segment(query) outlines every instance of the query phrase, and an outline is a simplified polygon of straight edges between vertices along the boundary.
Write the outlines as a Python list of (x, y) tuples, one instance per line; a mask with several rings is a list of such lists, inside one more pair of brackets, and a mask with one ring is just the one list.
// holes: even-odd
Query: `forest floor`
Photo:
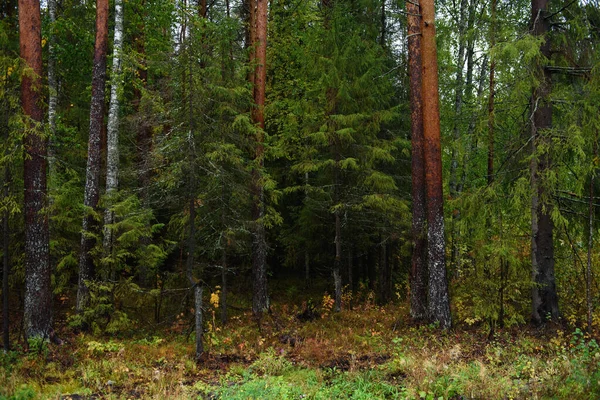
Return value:
[(223, 399), (375, 399), (379, 398), (438, 399), (522, 399), (545, 398), (590, 399), (600, 398), (600, 350), (595, 340), (572, 328), (555, 327), (541, 331), (523, 327), (498, 329), (492, 337), (484, 326), (462, 324), (449, 331), (440, 331), (436, 326), (411, 324), (406, 303), (377, 306), (372, 295), (355, 301), (352, 308), (338, 313), (331, 312), (332, 300), (326, 294), (311, 308), (306, 301), (297, 302), (288, 299), (302, 298), (293, 294), (284, 302), (273, 302), (271, 314), (264, 317), (259, 330), (250, 313), (234, 307), (226, 326), (219, 324), (218, 309), (209, 304), (206, 313), (205, 353), (200, 363), (194, 360), (194, 333), (189, 331), (190, 321), (183, 315), (167, 328), (150, 332), (143, 329), (120, 335), (76, 333), (65, 324), (56, 323), (63, 345), (47, 344), (25, 350), (22, 344), (15, 344), (16, 350), (0, 356), (0, 399), (130, 399), (143, 398), (166, 399), (192, 398)]

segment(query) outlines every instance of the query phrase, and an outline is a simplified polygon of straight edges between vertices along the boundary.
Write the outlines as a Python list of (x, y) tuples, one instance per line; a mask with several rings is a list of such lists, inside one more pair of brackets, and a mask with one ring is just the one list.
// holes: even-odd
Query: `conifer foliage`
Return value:
[(276, 319), (279, 293), (296, 293), (298, 283), (319, 299), (305, 305), (312, 316), (316, 303), (327, 311), (350, 313), (358, 301), (404, 304), (414, 320), (445, 328), (474, 324), (490, 330), (531, 322), (540, 325), (562, 321), (597, 329), (598, 222), (599, 38), (600, 15), (597, 1), (453, 1), (435, 11), (433, 0), (408, 0), (406, 5), (384, 0), (115, 1), (114, 14), (108, 1), (39, 3), (34, 0), (9, 1), (0, 3), (0, 128), (2, 145), (3, 307), (5, 346), (20, 333), (7, 317), (21, 313), (26, 337), (52, 338), (53, 302), (70, 327), (99, 334), (158, 327), (195, 333), (195, 359), (204, 360), (218, 324), (215, 312), (218, 307), (222, 326), (237, 312), (252, 314), (260, 330)]

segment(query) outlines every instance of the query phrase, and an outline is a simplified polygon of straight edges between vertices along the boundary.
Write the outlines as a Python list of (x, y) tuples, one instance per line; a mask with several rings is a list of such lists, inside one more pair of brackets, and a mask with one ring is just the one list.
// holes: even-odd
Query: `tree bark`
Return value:
[[(532, 166), (532, 188), (536, 193), (532, 197), (532, 231), (533, 240), (532, 245), (532, 275), (534, 283), (532, 298), (532, 321), (537, 324), (550, 320), (557, 320), (560, 316), (559, 311), (554, 272), (554, 255), (553, 236), (554, 224), (552, 220), (552, 205), (548, 197), (549, 189), (541, 179), (550, 167), (551, 163), (550, 153), (546, 152), (540, 155), (537, 150), (538, 141), (544, 143), (548, 149), (551, 143), (550, 138), (543, 134), (552, 127), (552, 106), (549, 99), (551, 88), (551, 73), (544, 70), (545, 61), (540, 64), (539, 60), (535, 66), (540, 82), (539, 86), (534, 89), (532, 97), (532, 136), (533, 156), (532, 163), (538, 163)], [(533, 35), (545, 37), (549, 32), (550, 22), (546, 17), (548, 4), (548, 0), (532, 0), (532, 23)], [(550, 58), (550, 41), (547, 37), (540, 50), (542, 55), (546, 60)]]
[[(333, 272), (334, 284), (334, 312), (341, 312), (342, 283), (340, 270), (341, 264), (342, 243), (341, 228), (341, 221), (339, 209), (338, 207), (335, 212), (335, 255)], [(335, 190), (337, 191), (337, 187)]]
[(58, 103), (58, 81), (56, 73), (56, 42), (55, 27), (57, 8), (56, 0), (48, 0), (48, 10), (50, 21), (50, 30), (48, 38), (48, 51), (49, 49), (48, 59), (48, 123), (50, 130), (50, 134), (48, 148), (48, 167), (50, 179), (54, 177), (54, 167), (55, 155), (54, 142), (56, 134), (56, 115)]
[[(9, 257), (9, 219), (10, 215), (7, 207), (5, 208), (2, 219), (3, 231), (3, 276), (2, 280), (3, 306), (2, 310), (3, 316), (3, 337), (4, 353), (8, 352), (10, 349), (9, 324), (10, 326), (9, 309), (9, 274), (10, 270)], [(4, 169), (4, 180), (3, 195), (5, 202), (8, 198), (9, 194), (10, 172), (9, 164), (6, 162)], [(5, 143), (8, 143), (9, 136), (8, 117), (8, 109), (4, 103), (2, 111), (5, 117), (2, 124), (2, 128), (4, 131), (4, 137)], [(8, 145), (5, 150), (5, 156), (8, 156)]]
[(461, 0), (460, 5), (458, 27), (459, 42), (456, 77), (455, 90), (455, 101), (454, 108), (455, 114), (454, 119), (453, 136), (454, 142), (452, 147), (452, 151), (450, 171), (450, 183), (449, 181), (450, 195), (454, 198), (457, 194), (458, 179), (457, 175), (458, 165), (458, 148), (460, 137), (460, 125), (459, 120), (461, 116), (463, 101), (464, 84), (463, 79), (463, 71), (465, 59), (465, 44), (466, 38), (465, 32), (467, 0)]
[[(199, 361), (203, 353), (203, 338), (202, 315), (202, 287), (200, 281), (196, 280), (193, 275), (193, 270), (195, 263), (196, 232), (195, 225), (196, 214), (195, 211), (195, 201), (194, 190), (191, 190), (192, 193), (189, 200), (189, 226), (188, 251), (186, 265), (186, 274), (194, 293), (195, 314), (195, 329), (196, 335), (195, 344), (195, 359)], [(191, 186), (194, 187), (194, 178), (190, 177)]]
[(491, 3), (490, 50), (490, 54), (489, 56), (491, 61), (490, 65), (489, 88), (488, 111), (488, 154), (487, 177), (488, 186), (494, 181), (494, 158), (495, 124), (495, 69), (496, 63), (495, 58), (492, 53), (496, 40), (496, 0), (492, 0)]
[[(586, 294), (587, 316), (587, 331), (591, 334), (593, 327), (592, 325), (593, 321), (593, 308), (591, 288), (592, 280), (592, 262), (593, 240), (594, 207), (594, 184), (596, 171), (594, 167), (590, 177), (588, 211), (588, 244), (587, 255), (586, 278)], [(598, 154), (597, 147), (597, 140), (595, 138), (593, 148), (594, 158), (597, 158)]]
[(20, 54), (29, 72), (23, 75), (21, 85), (21, 101), (26, 120), (26, 133), (24, 137), (24, 183), (25, 187), (24, 200), (25, 230), (25, 275), (26, 281), (24, 305), (24, 318), (25, 334), (27, 338), (41, 337), (46, 339), (50, 337), (52, 320), (51, 267), (49, 257), (49, 233), (48, 218), (46, 214), (47, 200), (47, 177), (46, 173), (47, 143), (42, 134), (43, 112), (41, 106), (42, 68), (41, 21), (39, 0), (19, 0), (19, 28)]
[(251, 189), (253, 196), (252, 216), (254, 225), (253, 234), (252, 262), (253, 276), (253, 315), (260, 319), (263, 313), (269, 309), (269, 304), (267, 286), (266, 261), (267, 248), (264, 221), (264, 189), (262, 181), (262, 169), (264, 165), (264, 136), (265, 122), (264, 113), (266, 82), (267, 19), (268, 0), (253, 0), (250, 13), (253, 24), (253, 41), (254, 51), (251, 52), (255, 66), (252, 82), (254, 83), (254, 107), (252, 111), (252, 119), (257, 128), (254, 159), (255, 167), (252, 173), (252, 185)]
[(221, 223), (222, 227), (221, 242), (222, 251), (221, 258), (221, 280), (222, 282), (220, 304), (221, 302), (221, 322), (224, 326), (228, 320), (227, 309), (227, 297), (228, 293), (227, 280), (227, 263), (228, 245), (226, 217), (226, 211), (228, 204), (228, 202), (225, 191), (225, 181), (223, 178), (221, 190)]
[[(308, 249), (308, 247), (305, 243), (304, 250), (304, 274), (305, 288), (309, 289), (310, 285), (310, 255)], [(305, 171), (305, 187), (304, 202), (304, 206), (307, 207), (308, 197), (309, 173)]]
[(111, 224), (114, 222), (114, 215), (110, 208), (112, 202), (110, 197), (118, 188), (119, 158), (119, 110), (120, 106), (119, 99), (119, 93), (122, 87), (121, 66), (121, 55), (123, 44), (123, 0), (115, 0), (115, 21), (113, 51), (113, 62), (111, 74), (111, 88), (107, 128), (107, 150), (106, 173), (106, 193), (108, 198), (109, 204), (107, 204), (104, 216), (104, 236), (103, 246), (106, 253), (111, 251), (113, 241)]
[(94, 275), (94, 263), (90, 253), (95, 244), (95, 240), (92, 234), (98, 225), (89, 211), (96, 211), (99, 199), (100, 183), (101, 151), (101, 136), (105, 106), (106, 69), (108, 41), (108, 24), (109, 4), (108, 0), (96, 0), (96, 31), (93, 72), (92, 79), (92, 92), (90, 110), (90, 121), (88, 147), (88, 155), (86, 171), (86, 180), (84, 194), (85, 215), (83, 219), (81, 242), (81, 251), (79, 263), (79, 279), (76, 309), (80, 314), (89, 302), (89, 289), (86, 281), (92, 279)]
[(422, 19), (421, 23), (422, 39), (422, 78), (423, 114), (424, 149), (427, 207), (427, 240), (428, 246), (427, 255), (429, 275), (428, 306), (429, 317), (441, 327), (446, 329), (451, 327), (451, 320), (447, 279), (446, 274), (443, 199), (440, 126), (437, 59), (434, 18), (434, 0), (421, 0), (421, 7)]
[(408, 53), (410, 88), (411, 122), (411, 139), (412, 151), (411, 166), (412, 188), (412, 232), (413, 248), (410, 279), (410, 309), (411, 317), (415, 320), (424, 320), (427, 316), (427, 278), (428, 274), (426, 260), (426, 236), (425, 227), (426, 216), (425, 193), (425, 173), (424, 148), (422, 102), (422, 71), (421, 46), (420, 8), (417, 2), (411, 0), (406, 2), (408, 35)]

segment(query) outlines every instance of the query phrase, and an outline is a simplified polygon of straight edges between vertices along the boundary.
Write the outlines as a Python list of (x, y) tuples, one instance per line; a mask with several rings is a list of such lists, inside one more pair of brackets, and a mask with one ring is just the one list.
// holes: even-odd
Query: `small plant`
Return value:
[(48, 345), (48, 340), (43, 337), (36, 336), (28, 339), (27, 342), (28, 342), (29, 352), (30, 356), (41, 356), (45, 358), (48, 354), (49, 350)]
[(283, 354), (278, 355), (273, 348), (268, 348), (265, 352), (261, 353), (259, 357), (250, 367), (250, 371), (263, 375), (278, 376), (283, 374), (291, 368), (292, 364), (285, 358)]
[(88, 342), (87, 345), (88, 352), (89, 352), (96, 356), (99, 356), (109, 352), (115, 352), (120, 351), (125, 348), (118, 343), (116, 343), (111, 340), (111, 341), (104, 343), (93, 341)]
[(331, 313), (332, 310), (335, 303), (335, 300), (327, 293), (325, 293), (322, 300), (322, 312), (321, 317), (324, 318)]

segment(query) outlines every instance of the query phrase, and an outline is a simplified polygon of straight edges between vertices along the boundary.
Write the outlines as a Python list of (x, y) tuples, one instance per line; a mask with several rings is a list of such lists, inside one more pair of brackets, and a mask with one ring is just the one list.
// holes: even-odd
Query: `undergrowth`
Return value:
[[(201, 362), (196, 363), (193, 357), (194, 335), (186, 335), (186, 329), (147, 332), (141, 331), (110, 337), (96, 333), (74, 333), (66, 326), (59, 328), (65, 344), (32, 343), (26, 352), (24, 344), (9, 353), (0, 353), (0, 399), (36, 399), (59, 398), (68, 394), (88, 398), (120, 399), (125, 398), (185, 399), (189, 398), (234, 399), (494, 399), (551, 398), (586, 399), (600, 398), (600, 347), (594, 338), (577, 329), (556, 328), (541, 332), (520, 327), (497, 331), (492, 339), (484, 327), (465, 326), (444, 332), (433, 326), (410, 325), (406, 305), (377, 306), (368, 297), (351, 310), (334, 313), (314, 307), (313, 312), (306, 314), (307, 304), (275, 303), (271, 314), (264, 317), (259, 330), (249, 312), (237, 312), (224, 327), (209, 317), (205, 330), (207, 353)], [(298, 317), (302, 315), (311, 315), (308, 320)]]

